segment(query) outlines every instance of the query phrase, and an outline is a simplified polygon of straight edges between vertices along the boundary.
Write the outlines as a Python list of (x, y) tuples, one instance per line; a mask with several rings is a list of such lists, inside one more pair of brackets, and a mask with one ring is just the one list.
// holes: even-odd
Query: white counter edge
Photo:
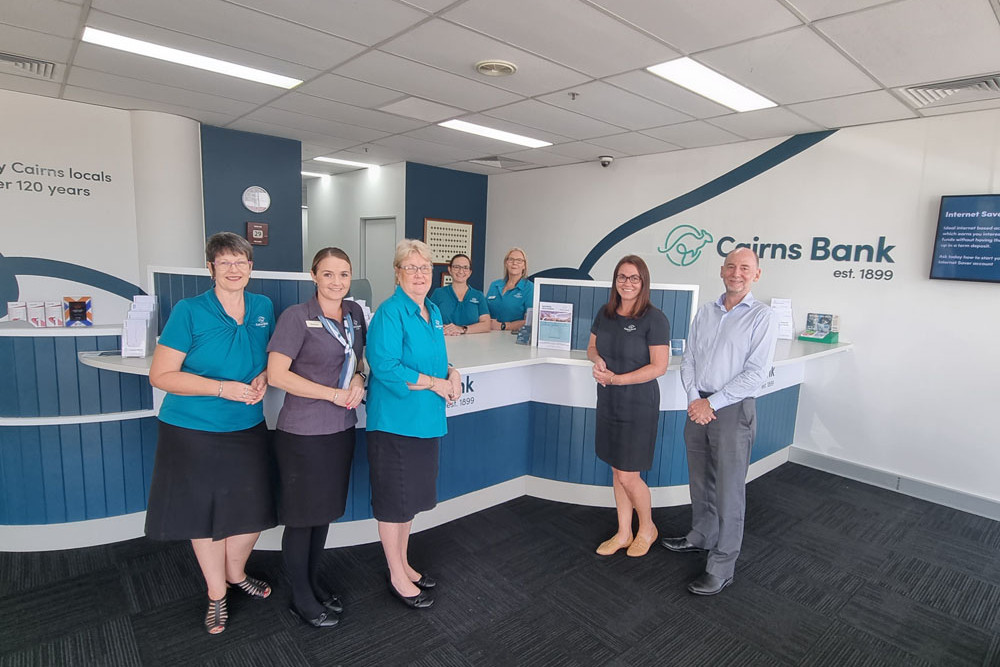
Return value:
[(56, 426), (109, 422), (115, 422), (152, 417), (156, 417), (158, 411), (151, 409), (142, 410), (86, 415), (51, 416), (45, 417), (22, 417), (18, 418), (0, 417), (0, 427)]
[(0, 337), (71, 337), (94, 336), (120, 336), (122, 332), (122, 325), (96, 325), (92, 326), (66, 327), (24, 327), (0, 326)]

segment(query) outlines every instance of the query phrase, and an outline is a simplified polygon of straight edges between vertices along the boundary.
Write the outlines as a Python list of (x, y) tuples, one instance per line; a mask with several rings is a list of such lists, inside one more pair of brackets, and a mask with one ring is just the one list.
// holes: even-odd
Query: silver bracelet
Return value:
[(223, 383), (224, 382), (220, 381), (218, 391), (218, 397), (221, 398), (223, 393)]

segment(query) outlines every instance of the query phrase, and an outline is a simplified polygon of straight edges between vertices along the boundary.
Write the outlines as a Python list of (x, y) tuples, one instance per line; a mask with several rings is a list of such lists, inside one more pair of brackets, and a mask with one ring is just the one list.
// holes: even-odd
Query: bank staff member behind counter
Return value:
[(431, 251), (425, 243), (405, 238), (396, 247), (394, 262), (397, 285), (395, 293), (379, 307), (370, 324), (366, 353), (371, 370), (367, 408), (367, 443), (371, 482), (373, 511), (389, 570), (389, 590), (411, 609), (428, 607), (434, 602), (428, 591), (437, 584), (434, 580), (413, 568), (408, 561), (407, 548), (412, 520), (418, 512), (433, 508), (436, 504), (439, 438), (447, 432), (446, 401), (456, 401), (461, 393), (461, 380), (457, 369), (449, 368), (440, 311), (427, 297), (433, 269)]
[(484, 294), (467, 284), (472, 270), (470, 257), (461, 253), (455, 255), (450, 261), (448, 270), (452, 280), (452, 284), (436, 288), (429, 298), (440, 308), (445, 335), (458, 335), (489, 332), (491, 328), (489, 311)]
[(504, 330), (517, 331), (524, 325), (526, 310), (533, 305), (533, 283), (527, 280), (527, 263), (525, 251), (516, 247), (508, 251), (504, 259), (504, 277), (491, 283), (487, 292), (487, 303), (491, 314), (493, 330)]
[(154, 354), (149, 375), (151, 385), (167, 393), (159, 412), (159, 434), (145, 527), (147, 537), (157, 540), (190, 540), (208, 589), (209, 602), (204, 624), (210, 634), (222, 633), (228, 621), (226, 597), (230, 584), (257, 600), (270, 596), (270, 585), (247, 575), (244, 568), (261, 530), (277, 525), (270, 481), (268, 438), (261, 404), (266, 388), (266, 347), (274, 325), (273, 305), (267, 297), (245, 292), (252, 266), (252, 248), (246, 240), (228, 231), (210, 236), (206, 248), (207, 264), (216, 286), (201, 295), (179, 301), (171, 311)]
[[(594, 363), (593, 376), (598, 383), (595, 446), (598, 457), (612, 467), (614, 493), (618, 519), (618, 532), (597, 548), (598, 555), (609, 556), (626, 547), (629, 557), (643, 557), (658, 537), (658, 530), (652, 520), (650, 491), (639, 473), (652, 468), (659, 417), (660, 394), (657, 379), (666, 372), (669, 364), (670, 326), (665, 314), (650, 304), (650, 281), (648, 267), (639, 256), (627, 255), (619, 261), (613, 273), (613, 284), (608, 303), (598, 313), (594, 320), (586, 355)], [(633, 540), (632, 525), (633, 509), (639, 518), (638, 530)]]
[(291, 306), (282, 313), (268, 348), (268, 383), (287, 392), (277, 422), (274, 447), (280, 476), (279, 519), (285, 526), (282, 539), (282, 556), (292, 589), (291, 611), (313, 627), (332, 627), (339, 621), (328, 612), (343, 612), (341, 599), (321, 586), (319, 570), (330, 524), (344, 514), (355, 441), (356, 411), (364, 395), (363, 360), (366, 329), (362, 306), (345, 299), (351, 287), (352, 269), (348, 255), (340, 248), (321, 249), (312, 260), (311, 275), (317, 287), (316, 295), (306, 303)]

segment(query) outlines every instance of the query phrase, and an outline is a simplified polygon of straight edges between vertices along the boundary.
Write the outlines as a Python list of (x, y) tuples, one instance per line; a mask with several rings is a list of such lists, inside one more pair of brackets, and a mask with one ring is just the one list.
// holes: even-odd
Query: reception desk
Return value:
[[(595, 457), (593, 443), (596, 391), (585, 352), (544, 350), (515, 344), (513, 335), (503, 332), (448, 338), (449, 359), (464, 375), (464, 389), (461, 399), (448, 408), (448, 434), (442, 438), (437, 509), (418, 515), (413, 530), (422, 530), (526, 494), (565, 502), (612, 507), (611, 468)], [(149, 406), (89, 416), (101, 420), (96, 443), (56, 432), (28, 439), (7, 437), (8, 428), (47, 428), (3, 417), (0, 445), (5, 477), (9, 475), (8, 462), (15, 461), (33, 480), (43, 480), (41, 492), (32, 483), (19, 486), (21, 496), (5, 485), (5, 508), (37, 503), (43, 509), (12, 522), (10, 512), (0, 526), (0, 550), (22, 551), (66, 548), (111, 542), (141, 536), (151, 466), (157, 392), (153, 390)], [(787, 461), (787, 447), (792, 443), (799, 389), (807, 362), (851, 349), (850, 344), (826, 345), (779, 340), (774, 369), (758, 400), (758, 437), (752, 452), (751, 479)], [(667, 374), (659, 379), (661, 388), (660, 425), (654, 466), (646, 475), (655, 507), (689, 503), (686, 462), (682, 434), (687, 401), (679, 380), (679, 358), (673, 358)], [(101, 459), (102, 469), (122, 475), (123, 502), (104, 505), (104, 516), (48, 512), (49, 501), (68, 494), (70, 487), (60, 487), (57, 476), (43, 471), (82, 447)], [(371, 514), (365, 434), (359, 427), (346, 513), (331, 530), (328, 547), (376, 541), (378, 536)], [(76, 351), (81, 375), (107, 373), (119, 379), (119, 386), (147, 388), (148, 360), (123, 359), (113, 353), (114, 338), (97, 344), (89, 343)], [(282, 398), (281, 391), (270, 390), (265, 399), (265, 414), (272, 429)], [(263, 534), (258, 548), (273, 549), (280, 547), (280, 527)], [(363, 406), (358, 415), (364, 425)], [(125, 467), (123, 460), (138, 462)]]

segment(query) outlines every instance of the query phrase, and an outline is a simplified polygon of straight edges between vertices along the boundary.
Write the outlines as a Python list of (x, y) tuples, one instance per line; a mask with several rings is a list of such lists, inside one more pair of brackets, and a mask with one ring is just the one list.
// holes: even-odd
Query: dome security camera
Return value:
[(614, 157), (605, 155), (606, 156), (599, 156), (599, 161), (602, 167), (607, 167), (611, 165), (614, 161)]

